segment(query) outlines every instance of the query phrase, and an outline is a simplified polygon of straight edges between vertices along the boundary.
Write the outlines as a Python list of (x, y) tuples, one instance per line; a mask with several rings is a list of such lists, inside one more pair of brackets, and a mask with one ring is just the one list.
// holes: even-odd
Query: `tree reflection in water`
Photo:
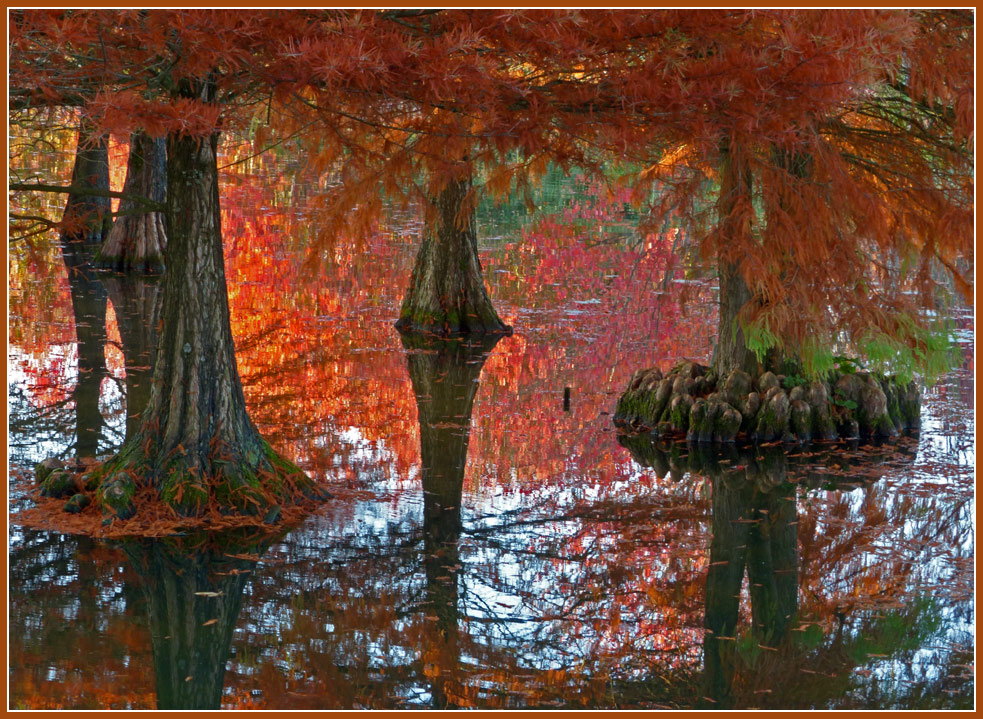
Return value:
[(152, 647), (158, 709), (220, 709), (223, 692), (223, 682), (233, 634), (243, 601), (243, 592), (260, 556), (274, 539), (271, 535), (250, 536), (240, 533), (215, 536), (123, 541), (120, 546), (135, 569), (146, 598)]
[(126, 409), (125, 438), (129, 438), (139, 425), (139, 417), (149, 401), (159, 318), (161, 309), (161, 289), (160, 278), (156, 276), (102, 273), (100, 278), (114, 309), (121, 342), (125, 367)]
[[(693, 707), (709, 698), (738, 707), (948, 707), (972, 704), (973, 679), (962, 666), (972, 661), (973, 455), (970, 369), (959, 370), (928, 392), (916, 462), (893, 451), (789, 449), (778, 454), (701, 453), (699, 448), (633, 446), (635, 461), (615, 443), (607, 412), (641, 351), (652, 359), (691, 354), (700, 343), (678, 339), (683, 323), (668, 323), (672, 348), (651, 340), (644, 287), (623, 261), (582, 260), (577, 232), (564, 229), (563, 262), (524, 259), (522, 241), (489, 250), (489, 280), (522, 322), (522, 333), (499, 343), (490, 359), (455, 365), (465, 348), (402, 347), (391, 325), (412, 255), (397, 240), (374, 239), (372, 253), (346, 248), (336, 268), (302, 284), (292, 260), (278, 260), (286, 233), (266, 196), (287, 180), (271, 172), (242, 186), (229, 206), (249, 220), (228, 250), (241, 270), (230, 284), (240, 366), (262, 430), (338, 492), (339, 498), (269, 549), (233, 608), (238, 583), (208, 570), (205, 549), (173, 559), (166, 547), (141, 551), (142, 579), (116, 550), (51, 533), (14, 530), (11, 546), (11, 702), (26, 707), (148, 707), (157, 703), (150, 662), (172, 659), (146, 635), (147, 614), (196, 628), (180, 640), (189, 652), (239, 614), (227, 665), (198, 671), (197, 698), (215, 705), (215, 686), (224, 681), (221, 706), (300, 709), (427, 706), (536, 707)], [(14, 469), (31, 468), (39, 441), (68, 457), (75, 437), (115, 417), (79, 418), (26, 382), (11, 389), (17, 421), (10, 428)], [(50, 272), (18, 290), (19, 324), (21, 365), (45, 369), (68, 342), (69, 291)], [(110, 286), (126, 363), (129, 416), (140, 405), (141, 340), (130, 341), (128, 299)], [(197, 604), (154, 608), (139, 587), (156, 587)], [(78, 411), (118, 412), (105, 382), (103, 398), (79, 399)], [(195, 594), (166, 572), (183, 568), (203, 592), (222, 590), (224, 599)], [(71, 362), (56, 378), (62, 400), (75, 385)], [(572, 412), (559, 411), (562, 386), (574, 387)], [(783, 520), (798, 521), (794, 546), (783, 532)], [(639, 293), (629, 305), (646, 309), (625, 311), (624, 287)], [(755, 577), (747, 592), (733, 585), (747, 573)], [(616, 275), (615, 304), (603, 288)], [(58, 307), (57, 323), (37, 310)]]
[(461, 568), (458, 544), (462, 528), (461, 505), (473, 405), (482, 368), (487, 357), (502, 336), (486, 335), (468, 339), (442, 339), (435, 336), (403, 334), (402, 341), (407, 353), (407, 363), (418, 410), (421, 447), (421, 477), (424, 501), (423, 516), (423, 546), (426, 583), (426, 619), (435, 623), (423, 648), (424, 672), (431, 681), (432, 708), (457, 708), (460, 688), (455, 686), (459, 672), (460, 656), (459, 625), (459, 572)]
[(107, 338), (106, 326), (107, 294), (97, 272), (84, 262), (71, 264), (66, 257), (66, 263), (76, 330), (78, 353), (78, 375), (76, 384), (71, 396), (76, 406), (76, 440), (75, 453), (78, 458), (94, 458), (98, 453), (105, 423), (99, 405), (103, 379), (107, 376), (105, 354)]
[[(888, 569), (878, 572), (876, 561), (864, 568), (869, 576), (859, 579), (854, 568), (846, 567), (852, 582), (863, 581), (880, 589), (881, 603), (818, 603), (816, 591), (835, 593), (838, 568), (823, 576), (819, 562), (829, 561), (829, 552), (815, 551), (816, 514), (809, 511), (803, 528), (798, 504), (819, 490), (831, 490), (842, 497), (859, 488), (862, 493), (860, 519), (844, 539), (839, 530), (849, 524), (842, 509), (817, 519), (837, 526), (830, 537), (839, 555), (848, 557), (892, 524), (880, 504), (875, 485), (883, 476), (911, 466), (916, 458), (911, 443), (860, 448), (834, 447), (791, 450), (787, 447), (748, 448), (669, 445), (641, 437), (621, 438), (636, 460), (680, 479), (687, 472), (707, 478), (712, 496), (709, 559), (706, 581), (703, 658), (703, 705), (715, 708), (821, 705), (826, 698), (846, 695), (872, 673), (868, 670), (853, 672), (872, 657), (903, 657), (941, 628), (940, 607), (929, 598), (903, 598), (908, 562), (888, 562)], [(746, 570), (751, 630), (741, 629), (742, 586)], [(956, 646), (949, 660), (955, 662), (966, 652)], [(936, 531), (952, 531), (953, 525), (935, 524)], [(804, 566), (798, 550), (802, 542), (807, 558)], [(889, 696), (881, 701), (900, 700)]]

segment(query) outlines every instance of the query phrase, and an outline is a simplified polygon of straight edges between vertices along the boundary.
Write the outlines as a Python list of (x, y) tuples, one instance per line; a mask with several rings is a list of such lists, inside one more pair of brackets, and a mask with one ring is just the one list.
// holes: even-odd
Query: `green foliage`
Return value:
[(816, 379), (826, 376), (834, 369), (835, 363), (834, 355), (826, 344), (821, 344), (815, 337), (810, 337), (806, 341), (799, 354), (799, 358), (801, 366), (801, 373), (805, 378)]
[[(828, 376), (834, 369), (849, 375), (865, 368), (896, 375), (903, 382), (911, 381), (916, 374), (930, 382), (952, 368), (954, 360), (951, 321), (940, 319), (925, 327), (909, 315), (899, 315), (896, 333), (871, 332), (854, 340), (853, 346), (857, 349), (857, 358), (835, 353), (817, 339), (811, 338), (798, 348), (785, 347), (782, 339), (771, 327), (767, 316), (742, 326), (748, 348), (763, 362), (768, 352), (773, 349), (794, 352), (801, 366), (801, 373), (794, 374), (806, 381)], [(786, 379), (786, 389), (796, 386)]]
[[(745, 336), (745, 342), (749, 350), (755, 354), (759, 362), (763, 362), (768, 351), (774, 348), (782, 348), (780, 337), (771, 330), (767, 316), (758, 321), (741, 325)], [(736, 325), (734, 331), (736, 332)]]
[(858, 344), (861, 353), (868, 359), (871, 366), (886, 373), (893, 373), (906, 383), (917, 373), (930, 382), (953, 367), (954, 359), (951, 324), (948, 320), (939, 320), (927, 327), (920, 326), (911, 316), (901, 315), (898, 319), (898, 332), (895, 336), (884, 333), (872, 333), (862, 338)]
[(833, 356), (833, 359), (835, 368), (843, 374), (854, 374), (863, 368), (859, 361), (855, 358), (839, 355)]
[(803, 386), (809, 383), (809, 379), (800, 375), (794, 374), (785, 374), (782, 384), (784, 389), (790, 390), (797, 386)]

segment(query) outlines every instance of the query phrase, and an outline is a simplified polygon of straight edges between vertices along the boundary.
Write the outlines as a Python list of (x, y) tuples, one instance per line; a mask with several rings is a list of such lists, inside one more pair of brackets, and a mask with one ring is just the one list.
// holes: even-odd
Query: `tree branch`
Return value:
[(9, 191), (36, 191), (78, 195), (84, 196), (106, 197), (130, 200), (146, 207), (148, 211), (166, 212), (166, 205), (158, 203), (141, 196), (108, 190), (104, 190), (82, 186), (65, 186), (40, 183), (11, 183), (7, 185)]

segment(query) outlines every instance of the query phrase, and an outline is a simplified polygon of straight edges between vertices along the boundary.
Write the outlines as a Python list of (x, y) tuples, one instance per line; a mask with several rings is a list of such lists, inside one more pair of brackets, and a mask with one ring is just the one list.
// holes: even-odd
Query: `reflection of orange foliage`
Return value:
[[(156, 707), (156, 695), (152, 674), (146, 670), (152, 663), (149, 632), (143, 619), (131, 611), (120, 611), (116, 602), (109, 603), (112, 609), (103, 608), (95, 625), (97, 604), (105, 604), (105, 596), (118, 595), (120, 585), (134, 581), (128, 570), (120, 566), (120, 554), (103, 543), (86, 542), (76, 552), (78, 571), (63, 575), (58, 582), (40, 582), (32, 593), (29, 606), (12, 598), (10, 618), (30, 613), (34, 617), (41, 611), (48, 617), (64, 615), (63, 621), (48, 621), (42, 624), (11, 622), (11, 632), (18, 632), (29, 626), (32, 640), (19, 655), (13, 666), (23, 670), (10, 672), (9, 696), (11, 708), (38, 709), (87, 708), (97, 709), (152, 709)], [(46, 561), (43, 555), (17, 556), (23, 562), (33, 563)], [(66, 644), (65, 622), (71, 622), (71, 645)], [(34, 653), (46, 648), (50, 653), (42, 657)], [(112, 652), (104, 651), (107, 646), (114, 647)]]
[[(522, 487), (587, 469), (606, 482), (628, 471), (624, 453), (605, 434), (594, 431), (596, 423), (606, 424), (616, 396), (634, 368), (702, 356), (709, 346), (711, 321), (683, 321), (679, 303), (663, 291), (673, 289), (672, 235), (648, 237), (636, 250), (617, 242), (587, 244), (582, 227), (611, 221), (625, 196), (607, 198), (599, 187), (596, 203), (571, 207), (562, 217), (544, 217), (517, 241), (494, 248), (485, 257), (486, 280), (502, 315), (516, 327), (516, 335), (500, 341), (485, 365), (473, 415), (468, 487), (494, 476), (501, 457), (506, 457)], [(261, 431), (284, 451), (318, 474), (334, 471), (334, 458), (350, 456), (357, 444), (339, 437), (350, 428), (377, 451), (385, 451), (397, 476), (405, 476), (419, 460), (416, 403), (409, 384), (405, 356), (392, 324), (409, 277), (416, 242), (404, 240), (398, 225), (352, 242), (338, 241), (331, 249), (327, 272), (304, 270), (304, 248), (296, 241), (317, 218), (316, 210), (304, 205), (286, 207), (297, 178), (277, 175), (274, 160), (266, 160), (258, 173), (233, 177), (225, 182), (223, 218), (233, 331), (248, 401)], [(571, 386), (575, 398), (570, 412), (559, 411), (564, 386)], [(587, 447), (578, 446), (582, 437), (593, 437)], [(556, 446), (565, 437), (572, 446)]]

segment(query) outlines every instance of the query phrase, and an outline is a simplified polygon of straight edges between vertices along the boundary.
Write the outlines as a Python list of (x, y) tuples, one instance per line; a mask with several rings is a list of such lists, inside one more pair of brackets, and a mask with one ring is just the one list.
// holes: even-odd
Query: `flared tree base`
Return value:
[(835, 371), (827, 379), (809, 381), (795, 374), (777, 375), (769, 370), (754, 378), (739, 368), (719, 378), (713, 370), (693, 362), (684, 362), (664, 375), (658, 368), (636, 371), (618, 402), (613, 422), (622, 430), (628, 432), (649, 432), (657, 436), (684, 438), (690, 442), (713, 443), (749, 442), (753, 443), (826, 441), (862, 438), (888, 438), (919, 427), (921, 394), (917, 384), (850, 366), (843, 371)]
[(470, 335), (487, 335), (510, 336), (513, 331), (512, 327), (502, 321), (494, 310), (489, 307), (480, 312), (464, 309), (444, 310), (415, 309), (410, 307), (404, 307), (400, 318), (394, 325), (401, 334), (416, 334), (435, 335), (441, 337), (456, 337)]
[(63, 508), (65, 512), (101, 511), (105, 523), (130, 519), (145, 511), (156, 516), (197, 519), (213, 516), (224, 518), (223, 527), (229, 527), (238, 516), (253, 523), (260, 518), (264, 524), (275, 525), (281, 520), (284, 508), (316, 504), (332, 496), (296, 466), (276, 453), (264, 440), (257, 450), (234, 459), (221, 451), (203, 468), (188, 461), (189, 454), (172, 450), (164, 462), (156, 461), (135, 442), (128, 442), (117, 455), (100, 464), (67, 466), (53, 460), (47, 460), (36, 466), (40, 497), (68, 498)]

